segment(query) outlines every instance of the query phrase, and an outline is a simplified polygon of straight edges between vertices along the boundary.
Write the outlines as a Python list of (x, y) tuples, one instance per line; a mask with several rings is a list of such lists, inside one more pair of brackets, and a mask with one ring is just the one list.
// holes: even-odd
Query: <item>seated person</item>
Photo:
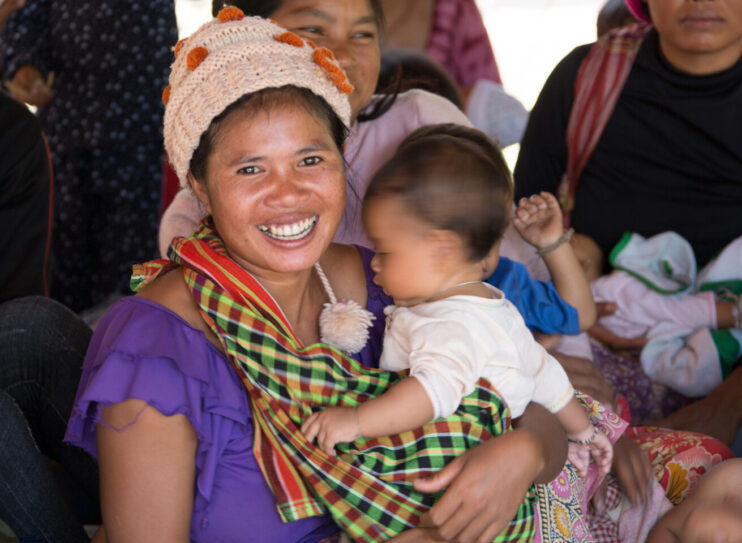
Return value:
[[(742, 123), (742, 5), (726, 3), (702, 3), (627, 0), (628, 8), (646, 24), (606, 34), (599, 42), (574, 49), (554, 70), (534, 105), (514, 173), (517, 198), (545, 190), (557, 194), (575, 230), (593, 238), (606, 256), (627, 230), (647, 237), (674, 230), (690, 243), (699, 266), (704, 266), (729, 243), (742, 234), (742, 216), (737, 210), (742, 198), (738, 172), (742, 170), (742, 143), (735, 128)], [(724, 396), (742, 383), (742, 369), (730, 372), (731, 385), (710, 393), (725, 395), (682, 410), (666, 423), (707, 432), (730, 444), (742, 420), (742, 398)], [(581, 69), (595, 74), (589, 78), (578, 78)], [(592, 92), (598, 88), (609, 89), (606, 93)], [(601, 354), (608, 368), (609, 357)], [(586, 112), (601, 112), (600, 117)], [(634, 379), (625, 386), (634, 387)]]
[[(459, 433), (456, 442), (474, 448), (451, 460), (438, 474), (425, 469), (405, 472), (408, 477), (433, 476), (407, 484), (405, 497), (391, 482), (361, 473), (346, 459), (332, 459), (302, 438), (297, 423), (310, 414), (310, 402), (356, 401), (381, 392), (398, 378), (396, 374), (360, 367), (377, 365), (386, 296), (371, 280), (370, 251), (331, 243), (344, 209), (345, 177), (341, 149), (351, 118), (347, 80), (326, 49), (315, 49), (291, 32), (230, 7), (185, 41), (173, 66), (165, 123), (165, 146), (182, 183), (191, 186), (211, 216), (196, 234), (172, 245), (172, 262), (154, 261), (135, 270), (139, 296), (122, 299), (99, 324), (89, 348), (67, 440), (94, 453), (100, 460), (104, 528), (112, 540), (160, 541), (177, 539), (199, 541), (317, 541), (342, 529), (369, 542), (401, 532), (398, 541), (427, 541), (439, 536), (493, 538), (505, 529), (516, 539), (530, 538), (538, 512), (525, 497), (532, 482), (553, 479), (564, 462), (566, 442), (558, 427), (540, 428), (556, 421), (539, 406), (528, 406), (516, 430), (478, 444), (482, 423), (470, 420), (474, 434)], [(324, 305), (351, 307), (350, 300), (372, 312), (377, 321), (363, 337), (355, 360), (319, 341), (325, 334)], [(337, 498), (344, 473), (358, 478), (360, 485), (373, 480), (375, 491)], [(441, 490), (448, 487), (439, 504), (455, 503), (454, 511), (432, 507), (433, 528), (414, 528), (434, 501), (427, 493)], [(334, 389), (332, 371), (351, 372), (364, 390)], [(311, 364), (326, 371), (301, 385), (303, 364)], [(504, 406), (492, 394), (493, 421), (505, 423)], [(487, 493), (486, 507), (471, 498), (473, 482)], [(359, 0), (351, 5), (363, 19), (372, 13), (370, 5)], [(390, 500), (405, 504), (388, 522)], [(200, 110), (202, 123), (184, 122)], [(426, 455), (436, 462), (449, 458), (434, 453)], [(255, 72), (256, 61), (272, 70)], [(495, 496), (504, 485), (512, 492)]]

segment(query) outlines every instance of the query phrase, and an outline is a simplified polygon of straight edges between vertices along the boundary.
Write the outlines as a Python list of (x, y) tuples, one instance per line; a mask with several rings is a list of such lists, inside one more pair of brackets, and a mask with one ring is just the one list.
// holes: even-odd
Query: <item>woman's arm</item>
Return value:
[(194, 496), (197, 438), (194, 430), (184, 415), (165, 416), (139, 399), (130, 399), (103, 409), (103, 423), (97, 425), (97, 442), (99, 457), (102, 515), (108, 542), (188, 542)]
[(742, 422), (742, 367), (738, 367), (715, 389), (705, 398), (680, 409), (659, 423), (659, 425), (667, 428), (700, 432), (715, 438), (731, 446)]
[[(555, 416), (539, 405), (531, 403), (517, 421), (515, 430), (484, 442), (460, 456), (432, 477), (415, 481), (415, 489), (424, 492), (434, 492), (447, 488), (446, 492), (431, 510), (423, 516), (422, 526), (434, 529), (436, 536), (449, 540), (490, 542), (502, 531), (512, 518), (531, 484), (550, 481), (560, 473), (566, 459), (567, 445), (565, 433)], [(397, 541), (420, 541), (432, 536), (430, 531), (421, 530), (405, 538), (405, 533)]]

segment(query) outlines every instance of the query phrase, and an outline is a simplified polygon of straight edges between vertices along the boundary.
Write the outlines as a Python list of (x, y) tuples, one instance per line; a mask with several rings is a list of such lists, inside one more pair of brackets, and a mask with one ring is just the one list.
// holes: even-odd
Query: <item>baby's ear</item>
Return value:
[(439, 229), (433, 229), (428, 232), (429, 240), (432, 244), (436, 253), (441, 257), (448, 257), (457, 252), (463, 250), (464, 244), (460, 236), (451, 230)]

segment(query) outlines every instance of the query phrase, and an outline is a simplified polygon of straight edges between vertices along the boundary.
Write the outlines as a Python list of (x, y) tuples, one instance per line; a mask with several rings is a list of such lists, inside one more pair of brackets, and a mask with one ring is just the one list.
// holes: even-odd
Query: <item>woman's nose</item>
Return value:
[(309, 192), (300, 179), (296, 179), (294, 175), (276, 174), (271, 181), (272, 185), (269, 192), (266, 202), (268, 205), (287, 208), (293, 208), (305, 201), (309, 198)]
[(351, 65), (353, 60), (349, 51), (349, 45), (344, 39), (328, 39), (326, 47), (332, 51), (340, 66), (344, 71)]

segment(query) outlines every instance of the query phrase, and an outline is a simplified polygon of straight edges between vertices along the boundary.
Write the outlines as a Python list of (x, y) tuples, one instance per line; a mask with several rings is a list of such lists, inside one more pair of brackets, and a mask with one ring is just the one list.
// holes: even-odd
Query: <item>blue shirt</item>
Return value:
[(504, 292), (506, 297), (519, 311), (523, 317), (528, 328), (548, 334), (559, 334), (574, 335), (580, 333), (578, 312), (560, 297), (553, 284), (549, 281), (538, 281), (533, 279), (524, 265), (501, 256), (495, 272), (485, 281)]

